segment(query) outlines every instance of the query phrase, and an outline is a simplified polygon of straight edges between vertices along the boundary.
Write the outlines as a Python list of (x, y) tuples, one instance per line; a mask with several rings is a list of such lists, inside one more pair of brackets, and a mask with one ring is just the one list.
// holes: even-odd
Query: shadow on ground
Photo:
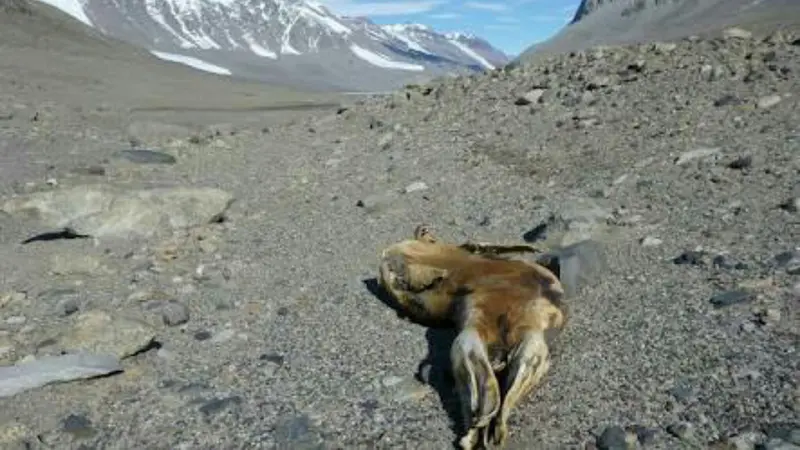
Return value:
[[(407, 320), (427, 328), (425, 335), (428, 347), (427, 354), (417, 367), (416, 377), (419, 381), (428, 385), (437, 393), (441, 404), (448, 415), (451, 429), (456, 436), (460, 436), (462, 429), (461, 423), (463, 422), (458, 398), (454, 388), (454, 381), (451, 374), (450, 365), (450, 349), (458, 331), (453, 327), (436, 322), (428, 322), (413, 318), (404, 313), (397, 303), (379, 283), (375, 277), (362, 280), (367, 289), (382, 303), (396, 312), (399, 318)], [(458, 437), (452, 443), (456, 447)]]

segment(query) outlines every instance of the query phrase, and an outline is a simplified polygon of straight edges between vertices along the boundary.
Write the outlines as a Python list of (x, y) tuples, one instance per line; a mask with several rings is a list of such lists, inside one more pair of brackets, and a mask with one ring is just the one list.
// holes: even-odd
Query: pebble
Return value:
[(748, 39), (752, 37), (752, 33), (744, 29), (737, 27), (733, 27), (723, 30), (723, 36), (727, 38)]
[(651, 247), (660, 246), (663, 242), (663, 240), (655, 237), (647, 236), (641, 240), (641, 245), (644, 247)]
[(717, 147), (702, 147), (689, 151), (685, 152), (676, 158), (673, 162), (677, 165), (684, 165), (692, 161), (697, 159), (701, 159), (720, 156), (721, 152), (721, 148)]
[(745, 290), (732, 290), (719, 293), (713, 296), (710, 301), (713, 306), (720, 308), (729, 306), (749, 301), (755, 298), (755, 294)]
[(0, 309), (10, 304), (24, 301), (27, 297), (27, 294), (24, 292), (13, 291), (0, 295)]
[(162, 304), (161, 307), (162, 318), (165, 325), (170, 326), (174, 326), (181, 325), (189, 321), (190, 316), (188, 308), (184, 304), (177, 301), (167, 301)]
[(237, 333), (232, 329), (225, 329), (211, 337), (211, 342), (218, 344), (223, 343), (233, 338)]
[(411, 193), (413, 192), (427, 190), (428, 188), (427, 184), (421, 181), (417, 181), (412, 183), (405, 187), (404, 192), (407, 193)]
[(791, 275), (796, 275), (800, 274), (800, 251), (795, 250), (793, 251), (787, 251), (779, 254), (774, 257), (774, 261), (776, 266), (785, 270), (785, 272)]
[(200, 406), (199, 411), (203, 414), (207, 416), (215, 415), (228, 409), (231, 407), (240, 405), (243, 401), (242, 397), (238, 396), (228, 396), (230, 397), (216, 398), (209, 401)]
[(667, 426), (666, 431), (670, 434), (678, 438), (683, 440), (687, 440), (691, 439), (694, 433), (694, 428), (691, 423), (685, 422), (677, 422)]
[(761, 433), (755, 432), (748, 432), (725, 438), (721, 442), (724, 446), (723, 448), (727, 450), (753, 450), (757, 444), (761, 441), (763, 437)]
[(764, 308), (756, 314), (757, 317), (760, 324), (765, 325), (769, 325), (774, 324), (780, 322), (781, 318), (781, 314), (780, 310), (773, 308)]
[(385, 150), (389, 148), (394, 138), (394, 134), (391, 132), (387, 133), (381, 137), (378, 143), (378, 147), (383, 150)]
[(130, 318), (112, 315), (108, 312), (99, 310), (94, 310), (81, 313), (76, 317), (72, 329), (63, 335), (59, 341), (64, 350), (82, 350), (101, 353), (109, 353), (121, 359), (135, 354), (149, 346), (155, 338), (154, 330), (146, 323)]
[(770, 108), (776, 105), (782, 101), (782, 96), (775, 94), (777, 95), (770, 95), (759, 98), (756, 105), (759, 109), (765, 109)]
[(701, 251), (692, 250), (684, 252), (672, 260), (674, 264), (679, 265), (688, 265), (701, 266), (705, 264), (704, 259), (705, 261), (706, 254)]
[(20, 325), (24, 324), (27, 320), (28, 319), (24, 316), (18, 315), (19, 316), (14, 316), (8, 317), (5, 321), (8, 325), (17, 326), (15, 325)]
[(783, 209), (789, 212), (796, 213), (800, 211), (800, 197), (792, 197), (794, 198), (787, 199), (784, 203), (779, 206)]
[(85, 438), (89, 438), (96, 434), (96, 431), (92, 429), (92, 424), (90, 420), (83, 415), (71, 414), (65, 418), (62, 423), (62, 431), (71, 435), (76, 438), (82, 439)]
[(627, 450), (629, 447), (630, 435), (622, 428), (618, 426), (609, 426), (603, 430), (603, 431), (598, 437), (596, 441), (596, 445), (599, 450)]
[(515, 100), (514, 104), (518, 106), (524, 106), (539, 102), (543, 96), (546, 91), (543, 89), (534, 89), (530, 91), (519, 97)]

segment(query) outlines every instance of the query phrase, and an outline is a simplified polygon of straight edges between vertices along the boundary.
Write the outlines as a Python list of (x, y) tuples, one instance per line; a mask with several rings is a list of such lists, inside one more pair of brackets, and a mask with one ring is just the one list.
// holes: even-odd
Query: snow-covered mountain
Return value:
[(478, 37), (461, 33), (443, 34), (419, 24), (377, 25), (366, 18), (338, 16), (319, 3), (309, 0), (39, 0), (58, 8), (103, 33), (146, 48), (158, 57), (186, 64), (208, 71), (264, 81), (327, 90), (367, 91), (384, 90), (446, 74), (491, 70), (508, 62), (509, 57)]

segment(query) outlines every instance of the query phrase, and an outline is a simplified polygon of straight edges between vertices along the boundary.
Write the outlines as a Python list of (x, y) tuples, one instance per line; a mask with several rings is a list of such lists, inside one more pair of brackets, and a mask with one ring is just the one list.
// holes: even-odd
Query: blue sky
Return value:
[(343, 15), (366, 16), (378, 24), (401, 23), (422, 23), (442, 32), (461, 31), (473, 33), (489, 41), (492, 45), (509, 54), (515, 55), (534, 43), (547, 38), (564, 26), (572, 17), (581, 0), (477, 0), (473, 1), (455, 0), (411, 0), (407, 1), (379, 0), (319, 0), (335, 13)]

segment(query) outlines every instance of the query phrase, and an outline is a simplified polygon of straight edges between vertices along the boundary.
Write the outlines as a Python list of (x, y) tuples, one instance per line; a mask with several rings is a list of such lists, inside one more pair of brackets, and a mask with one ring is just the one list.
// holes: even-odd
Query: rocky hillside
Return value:
[(315, 90), (374, 91), (385, 90), (447, 74), (479, 72), (507, 63), (508, 57), (480, 38), (463, 35), (444, 35), (424, 26), (413, 24), (380, 26), (365, 18), (339, 17), (320, 3), (302, 0), (200, 0), (191, 2), (172, 0), (41, 0), (62, 10), (85, 24), (113, 37), (135, 44), (152, 51), (159, 57), (216, 73)]
[(737, 24), (746, 26), (750, 29), (772, 29), (777, 25), (800, 24), (800, 3), (792, 0), (582, 0), (571, 22), (548, 40), (533, 45), (518, 56), (517, 61), (529, 61), (543, 54), (576, 51), (599, 45), (615, 45), (678, 39), (692, 35), (716, 35), (725, 28)]
[[(378, 257), (383, 246), (409, 236), (415, 225), (426, 221), (445, 239), (540, 243), (558, 252), (560, 245), (589, 237), (561, 259), (579, 275), (567, 280), (572, 319), (556, 350), (544, 385), (521, 403), (510, 420), (509, 449), (793, 449), (800, 444), (799, 332), (800, 328), (800, 103), (800, 27), (764, 34), (733, 28), (720, 37), (607, 48), (544, 57), (535, 64), (452, 79), (282, 119), (251, 107), (237, 109), (204, 80), (185, 78), (160, 93), (164, 105), (194, 101), (192, 109), (141, 111), (129, 107), (145, 89), (117, 93), (97, 105), (93, 73), (107, 66), (102, 56), (79, 59), (89, 73), (72, 72), (57, 85), (39, 82), (43, 72), (29, 71), (25, 80), (0, 78), (0, 386), (0, 447), (38, 449), (245, 448), (338, 449), (450, 448), (460, 432), (459, 408), (446, 364), (453, 331), (426, 327), (399, 319), (374, 288)], [(162, 81), (149, 71), (129, 65), (126, 76)], [(236, 81), (224, 77), (217, 86), (238, 93)], [(2, 58), (4, 76), (15, 59)]]

